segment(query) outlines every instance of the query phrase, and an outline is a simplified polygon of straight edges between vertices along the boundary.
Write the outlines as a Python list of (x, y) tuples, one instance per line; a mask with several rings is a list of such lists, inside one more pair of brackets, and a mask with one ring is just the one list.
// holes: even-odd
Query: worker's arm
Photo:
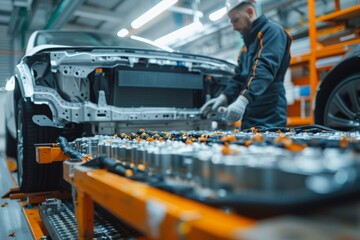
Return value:
[(228, 82), (226, 87), (223, 93), (227, 98), (228, 102), (233, 102), (239, 95), (239, 94), (244, 87), (247, 79), (246, 77), (247, 69), (242, 69), (245, 67), (246, 55), (246, 47), (243, 47), (239, 55), (238, 60), (238, 65), (235, 69), (235, 74), (234, 79), (232, 79)]
[(288, 42), (287, 36), (282, 28), (278, 27), (273, 27), (268, 29), (263, 33), (259, 32), (258, 37), (260, 45), (255, 59), (252, 64), (252, 68), (249, 75), (246, 85), (242, 91), (241, 91), (240, 95), (245, 97), (250, 103), (254, 101), (257, 97), (262, 95), (268, 87), (274, 80), (281, 65), (284, 56), (286, 51), (289, 51), (287, 42)]

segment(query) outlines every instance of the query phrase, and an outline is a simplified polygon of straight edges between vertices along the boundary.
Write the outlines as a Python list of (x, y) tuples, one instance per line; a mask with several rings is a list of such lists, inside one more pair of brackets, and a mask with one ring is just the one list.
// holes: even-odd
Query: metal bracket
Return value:
[(102, 107), (107, 106), (106, 98), (105, 94), (106, 93), (102, 90), (99, 91), (98, 103), (98, 107)]
[(33, 122), (39, 126), (46, 126), (51, 127), (62, 128), (65, 126), (62, 124), (57, 124), (53, 122), (50, 118), (45, 115), (34, 115), (32, 118)]

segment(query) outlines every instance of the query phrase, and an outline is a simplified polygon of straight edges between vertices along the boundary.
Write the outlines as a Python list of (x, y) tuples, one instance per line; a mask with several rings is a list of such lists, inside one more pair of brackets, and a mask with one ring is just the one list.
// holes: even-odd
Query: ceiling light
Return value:
[(131, 23), (131, 25), (134, 29), (138, 29), (139, 28), (157, 16), (173, 5), (179, 1), (177, 0), (163, 0), (152, 8), (136, 19)]
[(196, 21), (191, 24), (177, 30), (164, 36), (159, 38), (155, 40), (155, 43), (165, 45), (170, 45), (177, 41), (184, 39), (194, 34), (195, 33), (200, 31), (203, 26), (201, 22), (200, 21)]
[(209, 19), (212, 21), (216, 21), (222, 18), (226, 13), (226, 8), (224, 7), (215, 11), (209, 15)]
[(128, 35), (129, 33), (130, 32), (126, 29), (120, 29), (122, 30), (118, 31), (117, 36), (120, 37), (124, 37)]
[(144, 42), (157, 47), (170, 52), (174, 52), (174, 50), (166, 46), (164, 46), (160, 44), (156, 43), (153, 41), (149, 39), (144, 38), (137, 36), (133, 35), (131, 36), (130, 37), (130, 38), (138, 41)]

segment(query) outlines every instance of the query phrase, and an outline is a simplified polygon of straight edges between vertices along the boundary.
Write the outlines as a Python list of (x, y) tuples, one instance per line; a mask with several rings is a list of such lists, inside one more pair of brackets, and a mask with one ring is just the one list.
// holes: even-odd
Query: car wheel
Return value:
[(16, 139), (13, 138), (11, 134), (10, 134), (8, 129), (6, 129), (6, 156), (14, 158), (16, 158), (17, 154), (17, 150)]
[(360, 74), (355, 74), (348, 77), (339, 83), (335, 88), (330, 95), (325, 107), (324, 114), (324, 125), (336, 129), (341, 130), (345, 130), (360, 129)]
[(34, 144), (39, 143), (51, 143), (55, 142), (60, 132), (58, 129), (49, 127), (41, 127), (35, 124), (32, 120), (32, 116), (35, 114), (43, 114), (50, 111), (42, 105), (35, 105), (22, 98), (19, 102), (18, 107), (17, 153), (18, 169), (18, 183), (22, 192), (28, 192), (47, 191), (59, 189), (62, 177), (62, 163), (58, 162), (49, 164), (40, 164), (36, 162), (35, 152), (35, 148)]

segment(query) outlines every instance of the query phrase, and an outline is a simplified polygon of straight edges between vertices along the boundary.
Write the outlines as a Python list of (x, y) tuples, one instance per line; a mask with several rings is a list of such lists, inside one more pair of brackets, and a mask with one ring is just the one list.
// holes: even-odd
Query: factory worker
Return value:
[(228, 0), (226, 3), (227, 15), (235, 31), (237, 31), (242, 35), (245, 45), (242, 49), (238, 58), (238, 64), (235, 77), (228, 83), (223, 93), (205, 103), (200, 110), (202, 114), (206, 115), (212, 111), (217, 111), (223, 114), (223, 119), (230, 123), (242, 120), (242, 129), (247, 129), (253, 127), (285, 127), (287, 119), (287, 104), (285, 96), (284, 81), (284, 76), (290, 61), (290, 47), (292, 40), (291, 36), (279, 25), (272, 22), (265, 16), (261, 14), (261, 9), (259, 0)]

